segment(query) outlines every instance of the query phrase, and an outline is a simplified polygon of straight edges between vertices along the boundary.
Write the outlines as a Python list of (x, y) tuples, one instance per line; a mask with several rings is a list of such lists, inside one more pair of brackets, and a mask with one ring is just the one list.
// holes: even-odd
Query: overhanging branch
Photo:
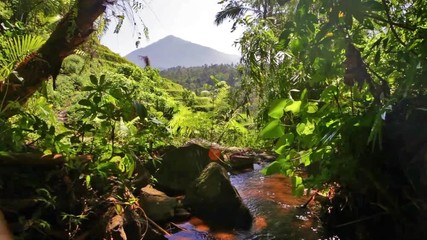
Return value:
[(98, 17), (105, 11), (107, 5), (115, 3), (117, 1), (105, 0), (78, 0), (72, 8), (59, 23), (46, 42), (32, 57), (17, 65), (14, 70), (22, 81), (20, 81), (14, 73), (10, 74), (5, 81), (0, 81), (0, 99), (3, 103), (0, 107), (0, 113), (6, 118), (15, 114), (7, 106), (12, 102), (17, 102), (22, 105), (39, 89), (43, 82), (48, 80), (51, 76), (54, 80), (59, 73), (64, 58), (72, 54), (75, 49), (85, 42), (93, 31), (93, 24)]

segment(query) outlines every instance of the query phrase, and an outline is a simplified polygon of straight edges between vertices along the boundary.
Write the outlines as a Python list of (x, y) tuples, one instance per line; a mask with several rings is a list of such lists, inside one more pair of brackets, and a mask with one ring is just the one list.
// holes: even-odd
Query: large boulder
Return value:
[(227, 171), (219, 164), (215, 162), (211, 162), (204, 170), (187, 191), (184, 201), (184, 205), (188, 207), (194, 215), (198, 216), (214, 225), (242, 229), (249, 229), (252, 224), (252, 217), (248, 208), (244, 205), (240, 196), (236, 189), (231, 184)]
[(208, 149), (196, 144), (186, 145), (172, 150), (163, 155), (161, 163), (158, 170), (153, 176), (157, 180), (156, 187), (157, 188), (169, 194), (176, 195), (184, 194), (186, 190), (190, 185), (200, 174), (209, 163), (211, 161), (209, 157), (209, 149)]

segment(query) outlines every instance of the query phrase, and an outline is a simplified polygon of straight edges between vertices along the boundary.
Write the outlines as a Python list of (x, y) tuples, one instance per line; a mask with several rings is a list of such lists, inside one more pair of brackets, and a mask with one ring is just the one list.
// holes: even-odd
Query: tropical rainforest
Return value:
[[(234, 30), (240, 27), (244, 30), (237, 43), (241, 51), (241, 62), (234, 71), (225, 66), (195, 68), (201, 75), (195, 79), (179, 68), (168, 70), (179, 74), (184, 87), (150, 66), (140, 68), (101, 45), (99, 39), (107, 28), (113, 28), (120, 34), (121, 21), (132, 14), (143, 14), (144, 1), (109, 0), (5, 0), (0, 2), (0, 216), (3, 228), (6, 224), (16, 239), (127, 239), (154, 238), (144, 229), (150, 222), (138, 200), (139, 189), (156, 180), (145, 173), (162, 160), (158, 157), (169, 145), (179, 146), (191, 139), (201, 139), (227, 146), (272, 150), (278, 157), (261, 171), (266, 175), (278, 173), (291, 177), (294, 195), (303, 195), (309, 189), (315, 190), (321, 205), (319, 215), (326, 230), (344, 239), (425, 239), (427, 216), (427, 2), (422, 0), (221, 0), (222, 9), (213, 20), (217, 24), (232, 20)], [(119, 218), (129, 227), (117, 229), (112, 220)], [(118, 19), (118, 25), (112, 25), (112, 18)]]

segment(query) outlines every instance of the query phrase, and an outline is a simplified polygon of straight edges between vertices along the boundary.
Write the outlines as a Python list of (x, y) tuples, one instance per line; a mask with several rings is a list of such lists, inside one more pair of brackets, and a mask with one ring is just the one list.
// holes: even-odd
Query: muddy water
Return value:
[(298, 198), (293, 196), (291, 190), (291, 184), (289, 179), (280, 175), (264, 176), (258, 171), (263, 167), (259, 165), (255, 165), (254, 171), (248, 172), (230, 176), (231, 181), (238, 191), (254, 217), (254, 223), (252, 229), (248, 231), (224, 231), (205, 224), (200, 219), (194, 218), (187, 222), (178, 225), (186, 230), (177, 233), (168, 238), (174, 240), (183, 240), (187, 239), (200, 240), (271, 240), (275, 239), (279, 240), (292, 239), (322, 239), (321, 232), (319, 229), (317, 219), (310, 209), (311, 207), (304, 209), (297, 207), (304, 204), (309, 198)]

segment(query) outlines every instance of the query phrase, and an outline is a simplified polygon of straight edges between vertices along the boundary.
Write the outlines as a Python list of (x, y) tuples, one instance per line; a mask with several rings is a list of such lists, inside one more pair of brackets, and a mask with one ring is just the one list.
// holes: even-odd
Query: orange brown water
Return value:
[(305, 197), (299, 198), (292, 195), (292, 189), (290, 179), (281, 175), (264, 176), (258, 171), (263, 167), (259, 165), (255, 165), (254, 171), (242, 173), (230, 176), (231, 181), (238, 191), (244, 202), (251, 212), (254, 218), (253, 225), (250, 231), (235, 231), (231, 230), (227, 231), (215, 229), (215, 226), (207, 226), (201, 219), (193, 218), (189, 221), (179, 225), (189, 231), (183, 231), (173, 235), (168, 239), (179, 240), (189, 239), (202, 240), (270, 240), (275, 239), (279, 240), (290, 239), (320, 239), (321, 235), (318, 230), (318, 224), (316, 218), (311, 211), (310, 207), (305, 209), (297, 208), (306, 202), (309, 197)]

